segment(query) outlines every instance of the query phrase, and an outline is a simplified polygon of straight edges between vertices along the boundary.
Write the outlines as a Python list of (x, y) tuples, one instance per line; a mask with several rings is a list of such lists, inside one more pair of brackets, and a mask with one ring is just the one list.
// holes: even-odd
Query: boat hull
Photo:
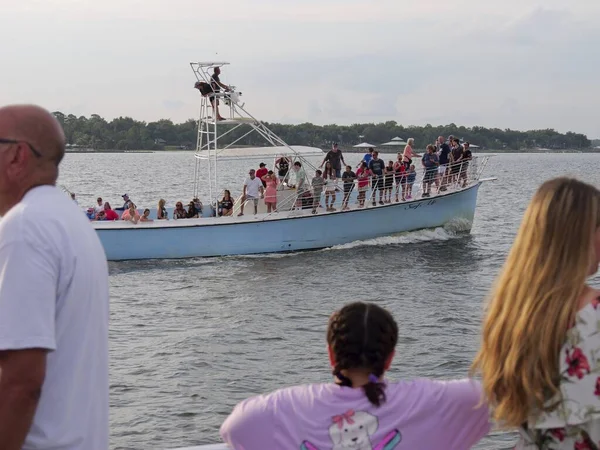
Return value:
[(94, 223), (109, 260), (166, 259), (286, 252), (324, 248), (356, 241), (376, 238), (414, 230), (439, 227), (456, 220), (466, 223), (469, 230), (474, 217), (478, 190), (481, 184), (477, 182), (465, 189), (433, 197), (369, 208), (313, 215), (304, 210), (301, 215), (295, 216), (291, 213), (274, 214), (265, 219), (259, 216), (244, 219), (234, 217), (192, 219), (147, 224), (115, 223), (98, 222)]

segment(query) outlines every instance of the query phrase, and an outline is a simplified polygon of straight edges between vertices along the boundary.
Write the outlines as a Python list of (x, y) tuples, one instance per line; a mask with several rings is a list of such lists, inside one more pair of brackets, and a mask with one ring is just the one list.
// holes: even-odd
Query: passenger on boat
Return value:
[(320, 205), (320, 201), (323, 189), (325, 185), (325, 181), (322, 175), (322, 170), (317, 169), (311, 183), (313, 190), (312, 214), (317, 214), (317, 209)]
[(406, 167), (409, 167), (412, 162), (412, 158), (418, 157), (422, 156), (413, 151), (414, 143), (414, 138), (410, 138), (407, 140), (407, 144), (405, 147), (403, 154), (403, 162), (405, 163)]
[(293, 170), (295, 173), (295, 183), (294, 188), (295, 186), (297, 198), (296, 207), (301, 208), (303, 207), (302, 198), (304, 195), (304, 193), (309, 191), (306, 185), (306, 175), (301, 163), (298, 161), (296, 161), (293, 166)]
[(113, 211), (109, 202), (105, 202), (104, 205), (104, 211), (106, 220), (112, 221), (117, 220), (119, 220), (119, 216), (114, 210)]
[(463, 148), (460, 144), (460, 140), (457, 138), (453, 138), (452, 142), (451, 151), (451, 169), (450, 167), (451, 181), (453, 183), (458, 183), (459, 179), (463, 156)]
[(600, 385), (598, 352), (600, 348), (600, 291), (587, 284), (587, 279), (597, 273), (600, 260), (600, 191), (595, 187), (571, 178), (557, 178), (544, 182), (534, 195), (525, 213), (515, 240), (489, 298), (486, 315), (484, 319), (481, 346), (472, 366), (472, 374), (481, 375), (483, 387), (495, 420), (503, 429), (520, 431), (516, 450), (597, 450), (600, 439)]
[(470, 149), (470, 142), (465, 142), (463, 147), (463, 151), (461, 168), (460, 175), (459, 179), (462, 180), (462, 187), (466, 187), (468, 180), (467, 178), (468, 172), (469, 163), (472, 159), (472, 153)]
[(372, 203), (374, 207), (377, 203), (376, 202), (376, 196), (378, 190), (379, 192), (379, 204), (384, 205), (383, 198), (384, 180), (385, 164), (383, 160), (379, 158), (379, 152), (375, 150), (373, 154), (373, 158), (369, 164), (369, 168), (372, 173)]
[(97, 200), (97, 205), (95, 205), (94, 209), (96, 213), (96, 214), (104, 210), (104, 205), (103, 201), (101, 197), (98, 197)]
[(401, 189), (401, 200), (404, 201), (406, 200), (406, 176), (407, 170), (405, 165), (402, 161), (403, 157), (401, 153), (398, 153), (397, 157), (397, 161), (393, 164), (393, 171), (395, 175), (396, 188), (395, 191), (395, 201), (399, 203), (399, 192)]
[(416, 170), (414, 165), (411, 165), (407, 174), (406, 179), (406, 198), (407, 200), (412, 198), (412, 191), (414, 183), (416, 179)]
[(190, 201), (188, 205), (188, 209), (186, 214), (186, 218), (199, 218), (199, 212), (195, 205), (194, 201)]
[(106, 217), (105, 212), (106, 211), (102, 210), (95, 214), (95, 216), (94, 220), (98, 221), (102, 221), (106, 220)]
[(291, 162), (289, 158), (282, 156), (275, 163), (275, 168), (278, 172), (279, 182), (283, 183), (288, 173)]
[(265, 203), (267, 208), (267, 213), (275, 212), (277, 207), (277, 191), (278, 179), (273, 171), (269, 170), (266, 175), (265, 175), (260, 179), (266, 187), (264, 198)]
[(89, 208), (88, 208), (86, 212), (86, 216), (87, 216), (89, 220), (95, 220), (96, 216), (95, 208), (91, 207)]
[(357, 169), (361, 167), (361, 165), (363, 162), (367, 164), (367, 166), (368, 166), (373, 156), (374, 149), (373, 148), (369, 148), (368, 153), (366, 153), (361, 161), (357, 166)]
[(178, 219), (183, 219), (187, 218), (187, 212), (183, 207), (183, 203), (178, 201), (175, 208), (173, 212), (173, 219), (177, 220)]
[[(213, 74), (211, 77), (211, 87), (214, 93), (219, 93), (222, 87), (226, 91), (230, 91), (230, 87), (222, 83), (219, 76), (221, 72), (219, 67), (215, 67), (213, 70)], [(219, 99), (215, 95), (211, 95), (209, 98), (213, 109), (213, 113), (219, 122), (226, 119), (220, 115), (219, 110)]]
[(114, 209), (117, 211), (125, 211), (130, 208), (130, 207), (133, 203), (130, 199), (127, 193), (121, 196), (123, 197), (124, 203), (123, 207), (117, 208)]
[(334, 205), (336, 198), (336, 193), (338, 180), (336, 174), (336, 172), (332, 166), (331, 161), (326, 161), (325, 168), (323, 172), (323, 177), (325, 181), (325, 201), (326, 211), (331, 212), (336, 211)]
[(338, 149), (338, 144), (334, 143), (331, 150), (327, 153), (324, 159), (319, 167), (322, 168), (326, 162), (330, 162), (332, 166), (335, 171), (335, 176), (340, 179), (341, 173), (342, 164), (346, 165), (343, 156), (342, 151)]
[(245, 201), (252, 201), (254, 208), (254, 214), (256, 215), (258, 212), (258, 204), (259, 198), (263, 198), (263, 194), (264, 190), (261, 179), (257, 178), (254, 168), (249, 171), (249, 178), (246, 179), (243, 186), (243, 192), (241, 200), (240, 208), (240, 212), (237, 216), (242, 216), (244, 212)]
[(134, 222), (132, 223), (137, 224), (140, 218), (139, 212), (138, 214), (136, 207), (132, 202), (131, 205), (129, 209), (125, 211), (124, 212), (122, 216), (122, 220)]
[(369, 181), (372, 177), (372, 173), (367, 164), (368, 163), (363, 162), (357, 171), (358, 196), (359, 208), (363, 208), (365, 205), (366, 195), (369, 185)]
[(445, 138), (443, 136), (439, 136), (437, 141), (438, 151), (439, 164), (438, 172), (438, 176), (440, 183), (439, 191), (446, 191), (448, 182), (449, 174), (449, 168), (451, 149), (449, 145), (445, 142)]
[(356, 174), (352, 170), (351, 166), (347, 165), (345, 171), (342, 175), (344, 194), (342, 205), (342, 210), (349, 210), (348, 206), (349, 198), (354, 187), (354, 181), (356, 178)]
[(220, 203), (220, 208), (219, 215), (222, 216), (231, 216), (233, 212), (234, 201), (229, 190), (224, 190), (224, 195)]
[(394, 163), (391, 159), (385, 168), (384, 196), (384, 203), (391, 203), (391, 197), (394, 185), (395, 172), (394, 167)]
[(256, 170), (256, 177), (260, 179), (262, 183), (264, 188), (266, 188), (266, 183), (263, 179), (264, 176), (268, 174), (269, 170), (266, 168), (266, 164), (265, 163), (261, 163), (259, 164), (259, 168), (260, 169)]
[(232, 448), (248, 450), (282, 449), (385, 450), (415, 449), (436, 450), (468, 450), (490, 431), (489, 410), (482, 402), (482, 390), (479, 381), (469, 379), (440, 381), (422, 378), (395, 382), (385, 378), (394, 358), (398, 335), (397, 323), (388, 311), (373, 303), (349, 303), (330, 317), (327, 332), (327, 349), (334, 382), (301, 385), (280, 389), (269, 394), (249, 398), (237, 405), (220, 428), (221, 439)]
[(437, 155), (435, 152), (435, 147), (431, 144), (427, 146), (427, 152), (423, 155), (422, 160), (422, 164), (424, 168), (423, 189), (422, 197), (429, 197), (430, 193), (431, 185), (435, 182), (435, 178), (437, 170), (439, 164)]
[(143, 213), (139, 220), (141, 222), (153, 222), (153, 220), (149, 217), (150, 215), (150, 211), (147, 207), (143, 212)]
[(201, 215), (202, 217), (203, 209), (203, 205), (199, 198), (195, 197), (192, 201), (200, 217)]
[(168, 213), (165, 207), (166, 203), (165, 199), (160, 199), (158, 203), (157, 212), (157, 219), (160, 220), (168, 220)]

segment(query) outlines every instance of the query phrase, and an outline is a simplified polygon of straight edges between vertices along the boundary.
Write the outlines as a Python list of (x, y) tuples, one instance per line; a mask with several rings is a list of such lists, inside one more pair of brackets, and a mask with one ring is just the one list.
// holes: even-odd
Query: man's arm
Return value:
[(26, 349), (28, 350), (0, 351), (0, 400), (0, 447), (4, 450), (20, 450), (30, 429), (40, 396), (45, 376), (47, 351), (43, 349)]
[[(25, 222), (22, 226), (21, 233), (32, 236), (28, 239), (20, 238), (0, 246), (0, 315), (0, 446), (1, 450), (20, 450), (31, 425), (40, 396), (46, 370), (46, 353), (56, 349), (55, 333), (56, 301), (59, 267), (60, 261), (43, 242), (41, 236), (36, 236), (29, 228), (29, 223)], [(36, 282), (24, 282), (23, 274), (27, 274), (28, 278)], [(15, 227), (14, 223), (8, 222), (7, 227)]]

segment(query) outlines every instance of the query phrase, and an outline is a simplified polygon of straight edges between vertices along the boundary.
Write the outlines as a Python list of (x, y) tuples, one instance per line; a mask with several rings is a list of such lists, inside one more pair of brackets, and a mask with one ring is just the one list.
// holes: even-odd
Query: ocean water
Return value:
[[(294, 254), (178, 260), (110, 263), (111, 305), (110, 349), (111, 353), (111, 449), (162, 449), (219, 442), (218, 427), (236, 403), (249, 396), (293, 384), (331, 380), (325, 346), (325, 331), (329, 314), (347, 302), (357, 300), (374, 301), (391, 310), (400, 326), (400, 340), (389, 377), (393, 379), (425, 376), (446, 379), (465, 376), (478, 345), (483, 300), (500, 268), (512, 242), (524, 210), (535, 189), (545, 180), (560, 175), (574, 175), (599, 186), (600, 156), (591, 154), (500, 154), (491, 159), (485, 174), (499, 179), (481, 187), (472, 232), (468, 234), (441, 228), (337, 246), (329, 249)], [(118, 206), (122, 194), (128, 192), (138, 206), (154, 206), (161, 196), (173, 205), (175, 201), (192, 199), (194, 159), (191, 152), (140, 154), (67, 154), (58, 182), (77, 194), (81, 205), (92, 204), (98, 195)], [(222, 178), (234, 194), (239, 192), (248, 167), (258, 165), (235, 161), (222, 166)], [(475, 448), (482, 449), (510, 448), (515, 437), (504, 433), (493, 433)], [(361, 155), (347, 155), (348, 162), (357, 163)]]

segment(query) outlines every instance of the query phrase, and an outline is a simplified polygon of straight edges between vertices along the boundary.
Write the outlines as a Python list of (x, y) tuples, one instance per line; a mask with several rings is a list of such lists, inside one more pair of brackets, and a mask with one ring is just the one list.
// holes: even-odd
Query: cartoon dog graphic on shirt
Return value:
[(366, 412), (350, 410), (342, 414), (332, 417), (333, 424), (329, 427), (329, 434), (331, 439), (334, 444), (332, 450), (344, 450), (348, 449), (357, 450), (373, 450), (370, 438), (378, 429), (378, 421), (377, 417)]
[[(344, 413), (332, 417), (332, 423), (329, 428), (329, 435), (333, 444), (332, 450), (394, 450), (402, 439), (402, 435), (398, 430), (394, 430), (386, 434), (380, 442), (375, 445), (372, 444), (371, 438), (378, 428), (378, 418), (370, 413), (359, 411), (348, 410)], [(306, 440), (302, 442), (300, 450), (319, 450), (316, 446)]]

